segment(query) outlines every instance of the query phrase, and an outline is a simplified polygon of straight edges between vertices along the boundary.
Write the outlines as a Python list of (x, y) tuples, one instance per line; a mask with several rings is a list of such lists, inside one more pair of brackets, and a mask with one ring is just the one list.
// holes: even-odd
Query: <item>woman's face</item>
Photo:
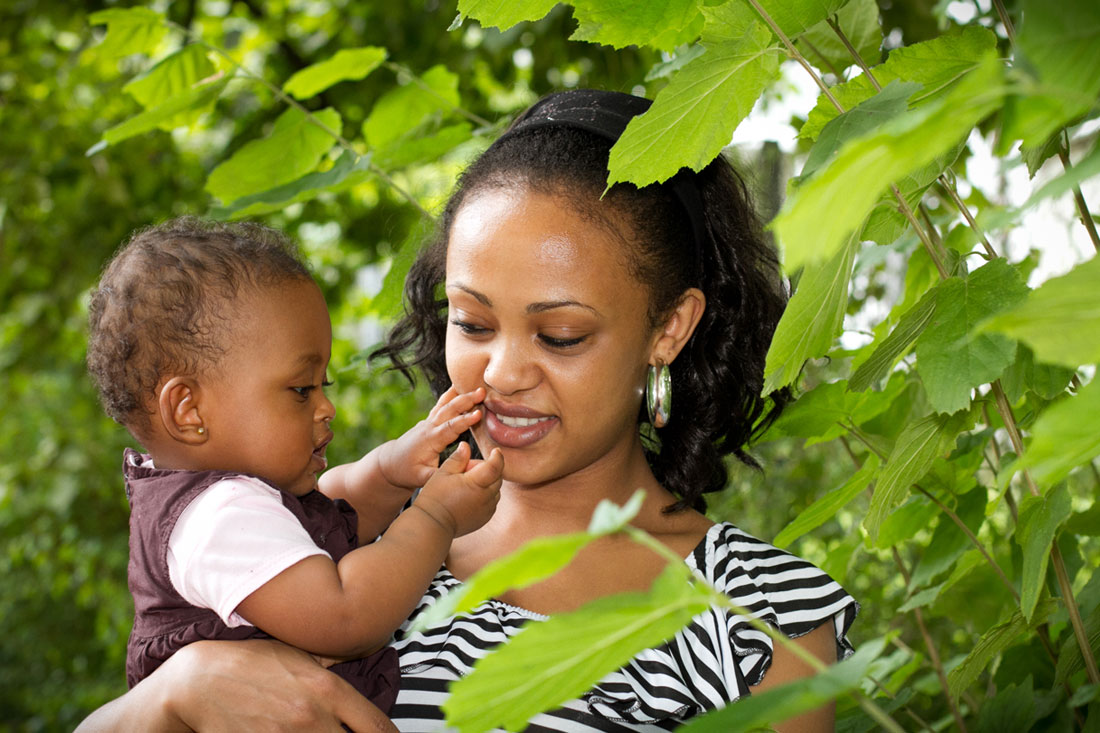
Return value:
[(648, 292), (627, 270), (625, 246), (605, 225), (579, 215), (566, 199), (522, 190), (485, 190), (468, 199), (457, 212), (451, 229), (446, 264), (446, 294), (449, 302), (446, 359), (450, 378), (461, 392), (484, 386), (486, 415), (473, 430), (483, 455), (495, 446), (505, 453), (505, 479), (521, 484), (539, 484), (628, 457), (638, 441), (636, 425), (646, 370), (657, 335), (647, 324)]

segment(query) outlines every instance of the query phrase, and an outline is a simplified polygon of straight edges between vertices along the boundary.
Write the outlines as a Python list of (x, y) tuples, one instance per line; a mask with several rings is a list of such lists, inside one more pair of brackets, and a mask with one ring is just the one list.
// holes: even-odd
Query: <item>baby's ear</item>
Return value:
[(201, 413), (201, 388), (194, 378), (177, 376), (169, 379), (161, 386), (158, 394), (157, 415), (167, 435), (177, 441), (192, 445), (199, 445), (206, 442), (208, 437)]

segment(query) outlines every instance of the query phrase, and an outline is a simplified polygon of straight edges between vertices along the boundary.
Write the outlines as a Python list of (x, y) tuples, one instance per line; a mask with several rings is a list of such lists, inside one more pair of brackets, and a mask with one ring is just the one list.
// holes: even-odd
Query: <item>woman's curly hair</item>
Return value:
[[(654, 439), (644, 431), (647, 459), (659, 483), (679, 498), (667, 511), (689, 508), (706, 509), (702, 494), (723, 489), (728, 478), (724, 457), (731, 454), (748, 465), (758, 465), (745, 449), (776, 417), (789, 397), (784, 390), (762, 398), (764, 360), (787, 298), (774, 248), (765, 240), (745, 184), (722, 156), (697, 173), (680, 172), (694, 181), (702, 201), (702, 242), (694, 242), (688, 212), (667, 183), (646, 186), (618, 183), (605, 192), (611, 140), (567, 125), (512, 131), (465, 170), (440, 220), (437, 235), (413, 264), (405, 285), (406, 315), (393, 329), (385, 346), (374, 354), (387, 356), (411, 380), (413, 367), (422, 370), (437, 395), (450, 385), (445, 363), (446, 301), (441, 296), (450, 226), (463, 202), (480, 190), (521, 186), (568, 200), (577, 211), (606, 225), (627, 221), (630, 231), (617, 231), (629, 248), (628, 260), (633, 276), (650, 290), (649, 325), (654, 328), (672, 313), (685, 290), (698, 287), (706, 297), (706, 309), (689, 343), (670, 366), (674, 401), (673, 417)], [(638, 423), (646, 421), (644, 405)]]
[(214, 366), (228, 348), (226, 326), (236, 314), (233, 302), (243, 287), (272, 286), (292, 279), (312, 278), (294, 243), (278, 231), (258, 224), (209, 222), (192, 217), (182, 217), (135, 232), (107, 263), (96, 289), (92, 290), (89, 312), (89, 340), (86, 362), (106, 413), (138, 438), (147, 429), (157, 386), (162, 377), (169, 374), (194, 374)]

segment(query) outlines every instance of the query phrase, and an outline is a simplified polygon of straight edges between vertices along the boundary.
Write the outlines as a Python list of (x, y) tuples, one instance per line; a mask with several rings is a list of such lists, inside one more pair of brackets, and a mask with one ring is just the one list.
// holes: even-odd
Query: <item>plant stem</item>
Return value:
[[(341, 148), (357, 156), (360, 154), (341, 133), (330, 128), (318, 119), (313, 113), (287, 94), (279, 87), (260, 75), (253, 72), (232, 57), (221, 48), (195, 35), (188, 29), (166, 20), (167, 25), (182, 33), (191, 40), (221, 57), (245, 77), (260, 84), (266, 88), (281, 101), (301, 112), (309, 122), (333, 137)], [(395, 182), (390, 175), (371, 162), (368, 169), (419, 211), (421, 215), (428, 219), (434, 218), (414, 197)]]
[(1003, 0), (993, 0), (993, 4), (1004, 27), (1009, 40), (1013, 44), (1015, 44), (1015, 33), (1014, 28), (1006, 8), (1003, 3)]
[[(1073, 190), (1075, 202), (1081, 221), (1089, 235), (1095, 249), (1100, 253), (1100, 238), (1090, 212), (1079, 185), (1074, 185)], [(1069, 156), (1067, 139), (1065, 146), (1061, 146), (1058, 153), (1064, 169), (1068, 172), (1072, 167)]]
[(766, 11), (762, 8), (757, 0), (748, 0), (758, 14), (772, 30), (788, 50), (789, 56), (797, 61), (811, 77), (815, 83), (826, 97), (840, 112), (844, 111), (842, 107), (832, 94), (829, 88), (813, 69), (802, 55), (795, 48), (793, 44)]
[(947, 178), (946, 174), (941, 174), (938, 179), (942, 188), (953, 202), (957, 208), (963, 215), (971, 229), (978, 235), (981, 240), (984, 249), (990, 258), (996, 258), (997, 254), (984, 232), (979, 226), (966, 205), (959, 196), (955, 187)]
[[(924, 623), (920, 608), (914, 608), (913, 611), (929, 656), (929, 660), (935, 671), (951, 713), (955, 721), (958, 730), (967, 733), (967, 728), (956, 701), (950, 693), (947, 678), (937, 649)], [(910, 575), (896, 547), (892, 545), (891, 549), (895, 562), (905, 581), (907, 586), (910, 584)]]
[(877, 91), (881, 91), (882, 87), (872, 73), (871, 70), (857, 50), (854, 47), (846, 35), (840, 27), (835, 15), (826, 18), (826, 22), (833, 30), (854, 60), (859, 66), (875, 89)]

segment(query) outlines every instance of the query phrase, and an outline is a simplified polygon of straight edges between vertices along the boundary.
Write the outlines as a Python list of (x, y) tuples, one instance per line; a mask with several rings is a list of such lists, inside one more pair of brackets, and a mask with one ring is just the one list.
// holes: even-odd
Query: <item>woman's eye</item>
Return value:
[(467, 335), (482, 335), (489, 332), (490, 329), (464, 321), (453, 319), (450, 323)]
[(571, 338), (560, 338), (540, 333), (539, 338), (543, 343), (550, 347), (558, 349), (566, 349), (581, 344), (588, 336), (583, 336)]

